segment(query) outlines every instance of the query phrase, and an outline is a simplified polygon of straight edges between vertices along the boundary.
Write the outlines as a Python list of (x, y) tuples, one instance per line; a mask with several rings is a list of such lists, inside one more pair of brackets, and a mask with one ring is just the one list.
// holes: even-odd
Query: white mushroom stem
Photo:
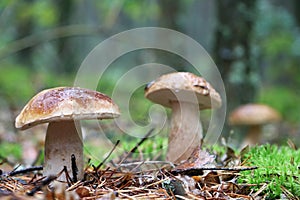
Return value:
[[(45, 176), (56, 175), (62, 170), (65, 165), (71, 178), (73, 178), (72, 170), (71, 157), (74, 153), (76, 160), (76, 164), (78, 169), (78, 173), (77, 177), (79, 181), (83, 176), (83, 148), (82, 135), (80, 127), (76, 128), (75, 123), (78, 122), (70, 121), (62, 121), (58, 122), (53, 122), (49, 123), (46, 135), (45, 146), (45, 150), (44, 167), (43, 172)], [(57, 179), (59, 180), (66, 181), (66, 177), (64, 173)]]
[(242, 147), (242, 148), (248, 145), (251, 146), (253, 146), (260, 143), (262, 131), (261, 132), (261, 127), (262, 129), (261, 125), (251, 125), (249, 128), (249, 130), (246, 136), (246, 137), (243, 142)]
[(167, 156), (167, 160), (174, 163), (178, 163), (183, 160), (185, 160), (189, 158), (193, 151), (197, 146), (201, 145), (202, 131), (202, 126), (200, 120), (199, 109), (199, 105), (187, 102), (181, 102), (174, 101), (172, 104), (171, 131), (170, 129)]

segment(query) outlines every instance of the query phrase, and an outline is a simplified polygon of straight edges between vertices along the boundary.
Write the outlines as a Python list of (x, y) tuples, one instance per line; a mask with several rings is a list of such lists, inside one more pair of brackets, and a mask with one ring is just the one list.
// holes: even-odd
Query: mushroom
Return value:
[(243, 148), (247, 145), (252, 146), (259, 143), (261, 138), (262, 126), (263, 124), (278, 122), (281, 118), (280, 114), (277, 111), (270, 107), (266, 105), (260, 104), (247, 104), (239, 107), (232, 111), (229, 116), (229, 124), (232, 125), (244, 125), (249, 126), (249, 130), (243, 143), (241, 147)]
[[(45, 142), (45, 149), (43, 173), (45, 176), (56, 175), (66, 166), (68, 172), (72, 177), (72, 164), (71, 157), (74, 163), (75, 158), (78, 171), (77, 178), (82, 180), (84, 163), (83, 158), (83, 146), (82, 135), (79, 120), (90, 119), (107, 119), (114, 118), (119, 116), (119, 107), (106, 95), (96, 91), (75, 87), (58, 87), (51, 89), (43, 90), (32, 98), (17, 117), (15, 123), (16, 128), (23, 130), (27, 129), (39, 124), (45, 123), (49, 123), (47, 130)], [(62, 175), (59, 180), (65, 181), (66, 179)]]
[(145, 97), (154, 102), (173, 109), (172, 110), (170, 131), (168, 141), (168, 148), (166, 158), (168, 160), (175, 163), (185, 160), (190, 156), (195, 148), (201, 145), (202, 133), (202, 127), (200, 119), (199, 121), (200, 114), (199, 110), (207, 109), (213, 106), (217, 108), (221, 106), (221, 100), (220, 96), (205, 79), (188, 72), (177, 72), (163, 75), (156, 80), (148, 84), (145, 89)]

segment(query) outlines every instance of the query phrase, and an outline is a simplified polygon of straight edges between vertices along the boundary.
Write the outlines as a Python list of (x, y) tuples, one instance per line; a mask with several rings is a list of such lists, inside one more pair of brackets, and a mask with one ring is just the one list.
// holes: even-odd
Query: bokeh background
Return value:
[[(292, 140), (295, 144), (300, 145), (300, 11), (300, 1), (296, 0), (285, 1), (281, 0), (209, 0), (183, 0), (179, 1), (167, 0), (130, 0), (126, 1), (112, 0), (75, 0), (46, 0), (42, 1), (34, 0), (1, 0), (0, 6), (0, 157), (10, 161), (21, 160), (32, 163), (42, 148), (45, 130), (46, 126), (40, 126), (32, 130), (21, 132), (14, 128), (14, 120), (20, 110), (32, 96), (43, 89), (58, 86), (72, 86), (78, 70), (83, 60), (94, 47), (104, 40), (113, 35), (126, 30), (139, 27), (164, 27), (181, 32), (191, 37), (201, 44), (211, 56), (215, 62), (221, 74), (225, 85), (227, 96), (227, 109), (228, 113), (238, 106), (249, 102), (264, 103), (273, 107), (282, 115), (282, 121), (278, 124), (265, 127), (263, 141), (278, 144), (286, 144), (288, 138)], [(141, 64), (153, 62), (169, 65), (179, 71), (190, 71), (190, 64), (176, 55), (162, 51), (148, 49), (129, 53), (121, 57), (112, 64), (104, 79), (100, 81), (98, 90), (110, 95), (115, 83), (119, 77), (131, 68)], [(143, 89), (142, 87), (133, 95), (132, 118), (143, 125), (148, 116), (148, 109), (151, 103), (143, 98)], [(241, 138), (241, 132), (245, 132), (244, 128), (230, 127), (226, 122), (222, 135), (229, 143), (237, 146)], [(86, 147), (87, 154), (96, 159), (101, 160), (103, 156), (97, 149), (100, 145), (99, 137), (95, 131), (88, 136), (92, 138)], [(123, 139), (112, 134), (119, 131), (111, 128), (111, 124), (104, 124), (111, 140)], [(162, 136), (161, 144), (157, 142), (150, 147), (154, 149), (161, 145), (166, 144), (166, 136)]]

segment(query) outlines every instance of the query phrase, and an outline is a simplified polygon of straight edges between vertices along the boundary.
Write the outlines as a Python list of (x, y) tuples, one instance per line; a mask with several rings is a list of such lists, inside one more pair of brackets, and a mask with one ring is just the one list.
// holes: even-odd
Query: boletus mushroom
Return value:
[(261, 139), (262, 131), (262, 126), (269, 123), (273, 123), (277, 122), (281, 120), (281, 117), (279, 113), (274, 109), (267, 105), (259, 104), (248, 104), (238, 107), (231, 112), (229, 116), (229, 124), (232, 125), (248, 126), (249, 130), (241, 146), (242, 148), (246, 146), (247, 145), (252, 146), (259, 143)]
[(221, 106), (221, 100), (220, 96), (210, 84), (203, 78), (188, 72), (177, 72), (163, 75), (156, 80), (148, 84), (145, 89), (145, 97), (156, 103), (172, 109), (170, 131), (168, 141), (167, 160), (176, 163), (187, 159), (192, 153), (195, 148), (201, 145), (202, 133), (202, 127), (200, 119), (200, 114), (199, 110), (208, 109), (213, 107), (217, 108)]
[[(76, 163), (78, 170), (77, 178), (82, 180), (84, 163), (83, 158), (83, 146), (82, 135), (79, 120), (92, 119), (111, 119), (119, 116), (119, 108), (108, 96), (99, 92), (88, 89), (85, 89), (77, 87), (59, 87), (51, 89), (43, 90), (32, 98), (17, 117), (15, 123), (16, 128), (23, 130), (27, 129), (39, 124), (45, 123), (49, 123), (46, 134), (43, 174), (46, 176), (53, 175), (57, 175), (66, 165), (69, 175), (72, 175), (72, 164), (71, 159), (76, 159)], [(64, 176), (60, 176), (58, 180), (66, 180)]]

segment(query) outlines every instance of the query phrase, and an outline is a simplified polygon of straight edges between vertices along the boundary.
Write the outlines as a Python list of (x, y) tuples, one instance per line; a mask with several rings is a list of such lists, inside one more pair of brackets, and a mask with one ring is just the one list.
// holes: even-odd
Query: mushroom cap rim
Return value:
[[(24, 130), (32, 127), (36, 125), (44, 123), (74, 120), (104, 119), (110, 119), (118, 117), (120, 113), (118, 106), (113, 102), (111, 98), (104, 94), (100, 92), (88, 89), (76, 87), (57, 87), (53, 88), (47, 89), (41, 91), (31, 98), (16, 118), (15, 123), (15, 127), (18, 129)], [(42, 110), (39, 110), (41, 106)]]

